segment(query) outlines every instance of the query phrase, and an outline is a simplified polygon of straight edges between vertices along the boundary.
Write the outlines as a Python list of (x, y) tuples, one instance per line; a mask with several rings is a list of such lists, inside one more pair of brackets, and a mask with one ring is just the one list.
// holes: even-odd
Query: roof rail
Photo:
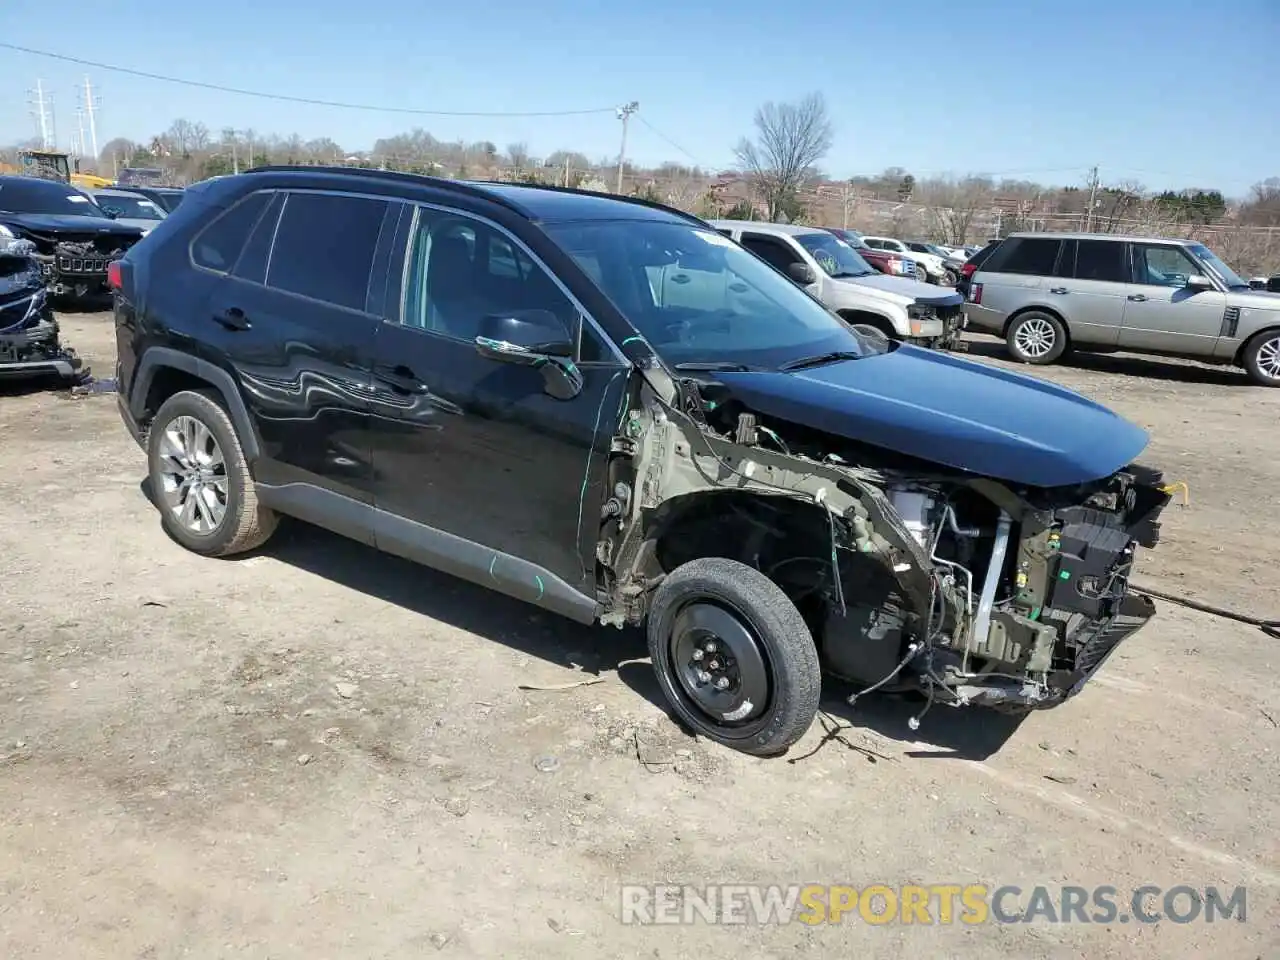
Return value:
[(473, 183), (489, 183), (501, 186), (514, 186), (579, 196), (599, 197), (646, 207), (672, 214), (701, 225), (705, 225), (705, 221), (701, 218), (672, 206), (643, 198), (557, 185), (502, 181), (466, 181)]
[(600, 197), (642, 206), (672, 214), (699, 225), (706, 224), (703, 219), (674, 207), (647, 199), (561, 186), (507, 181), (463, 180), (372, 168), (325, 165), (271, 165), (251, 168), (246, 174), (281, 172), (310, 173), (330, 173), (390, 181), (440, 186), (455, 190), (461, 189), (475, 196), (497, 202), (533, 220), (532, 212), (492, 191), (486, 190), (485, 186), (510, 186), (583, 196)]
[(420, 174), (371, 168), (328, 165), (296, 165), (274, 165), (255, 167), (240, 175), (262, 173), (289, 173), (332, 174), (377, 180), (415, 184), (421, 186), (440, 186), (498, 203), (523, 216), (530, 217), (529, 212), (518, 205), (487, 191), (476, 188), (466, 181)]

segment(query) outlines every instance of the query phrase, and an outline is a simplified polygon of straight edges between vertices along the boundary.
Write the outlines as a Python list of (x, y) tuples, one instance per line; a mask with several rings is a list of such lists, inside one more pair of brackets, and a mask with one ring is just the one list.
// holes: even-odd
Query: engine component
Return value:
[(935, 505), (935, 499), (926, 492), (908, 487), (891, 487), (886, 491), (891, 504), (902, 518), (906, 526), (918, 543), (923, 547), (927, 546), (931, 526), (930, 515)]

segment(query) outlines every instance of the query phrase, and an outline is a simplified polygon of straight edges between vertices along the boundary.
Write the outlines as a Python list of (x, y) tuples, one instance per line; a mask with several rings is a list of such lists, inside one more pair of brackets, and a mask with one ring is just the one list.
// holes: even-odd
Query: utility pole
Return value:
[(49, 103), (43, 89), (43, 83), (42, 79), (37, 79), (35, 91), (29, 91), (32, 116), (35, 118), (41, 143), (41, 148), (45, 150), (51, 149), (52, 145), (49, 112), (48, 114)]
[(564, 161), (563, 178), (563, 187), (568, 188), (569, 184), (569, 176), (570, 158), (567, 151)]
[(622, 122), (622, 133), (617, 172), (616, 193), (621, 194), (623, 190), (623, 175), (625, 160), (628, 126), (630, 116), (639, 109), (639, 101), (633, 101), (616, 109), (617, 116)]
[(1093, 217), (1097, 191), (1099, 184), (1099, 173), (1097, 165), (1092, 168), (1090, 175), (1090, 191), (1086, 215), (1085, 232), (1091, 232), (1093, 221)]
[(851, 181), (847, 181), (841, 186), (842, 200), (843, 222), (843, 228), (847, 230), (849, 227), (850, 211), (852, 205), (856, 202), (857, 198)]
[(96, 133), (96, 108), (100, 105), (100, 101), (95, 98), (89, 78), (87, 74), (84, 79), (83, 96), (83, 109), (87, 116), (93, 157), (96, 162), (98, 152), (98, 143)]
[(86, 145), (84, 125), (85, 114), (82, 107), (78, 107), (76, 111), (77, 129), (77, 144), (76, 153), (80, 156), (84, 157)]

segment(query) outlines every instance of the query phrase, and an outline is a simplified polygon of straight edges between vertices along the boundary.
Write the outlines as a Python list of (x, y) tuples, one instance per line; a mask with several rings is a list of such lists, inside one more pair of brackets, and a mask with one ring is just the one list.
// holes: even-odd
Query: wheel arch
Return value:
[(168, 347), (157, 346), (147, 350), (141, 358), (129, 401), (130, 412), (139, 424), (148, 423), (165, 399), (182, 389), (210, 387), (217, 391), (236, 429), (246, 460), (251, 463), (261, 456), (260, 440), (236, 383), (227, 371), (208, 361)]
[(1020, 308), (1009, 315), (1006, 319), (1001, 329), (1001, 337), (1007, 337), (1010, 328), (1018, 318), (1029, 313), (1043, 313), (1055, 318), (1062, 326), (1067, 339), (1067, 347), (1071, 345), (1072, 335), (1069, 323), (1063, 314), (1058, 310), (1050, 306), (1039, 304), (1033, 304)]
[(863, 309), (844, 309), (837, 312), (838, 316), (852, 324), (867, 324), (879, 329), (888, 336), (894, 338), (899, 338), (903, 335), (898, 332), (892, 319), (886, 315)]
[(1280, 333), (1280, 323), (1276, 323), (1262, 328), (1255, 332), (1247, 338), (1242, 340), (1233, 357), (1233, 364), (1237, 366), (1243, 365), (1245, 351), (1252, 345), (1254, 341), (1269, 334)]

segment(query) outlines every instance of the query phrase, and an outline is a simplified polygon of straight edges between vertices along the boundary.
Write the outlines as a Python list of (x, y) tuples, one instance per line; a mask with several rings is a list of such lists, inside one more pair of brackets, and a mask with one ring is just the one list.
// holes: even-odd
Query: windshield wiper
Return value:
[(841, 361), (858, 359), (863, 355), (849, 351), (833, 351), (827, 353), (791, 360), (781, 365), (778, 369), (785, 372)]
[(700, 361), (678, 363), (673, 366), (675, 370), (681, 372), (748, 372), (759, 369), (742, 363), (729, 361)]
[(834, 278), (854, 278), (866, 276), (876, 271), (862, 272), (858, 273), (843, 271), (830, 275)]

